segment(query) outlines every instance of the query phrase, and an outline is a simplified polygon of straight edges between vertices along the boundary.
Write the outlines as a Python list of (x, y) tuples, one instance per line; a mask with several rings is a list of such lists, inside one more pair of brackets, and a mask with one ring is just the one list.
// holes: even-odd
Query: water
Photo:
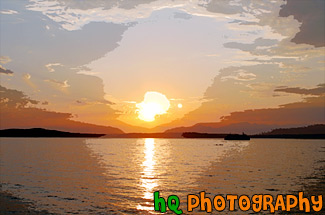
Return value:
[[(16, 196), (32, 202), (38, 210), (46, 210), (53, 213), (62, 214), (76, 213), (81, 214), (157, 214), (153, 210), (153, 192), (159, 190), (161, 195), (166, 198), (173, 193), (181, 198), (181, 209), (186, 213), (186, 194), (197, 194), (201, 191), (205, 191), (212, 197), (219, 194), (244, 194), (248, 195), (259, 194), (283, 194), (304, 191), (308, 192), (314, 186), (324, 183), (325, 140), (253, 139), (249, 141), (226, 141), (219, 139), (109, 139), (31, 138), (0, 138), (0, 179), (3, 191), (7, 191)], [(230, 212), (225, 210), (224, 214)], [(194, 214), (200, 213), (196, 210)]]

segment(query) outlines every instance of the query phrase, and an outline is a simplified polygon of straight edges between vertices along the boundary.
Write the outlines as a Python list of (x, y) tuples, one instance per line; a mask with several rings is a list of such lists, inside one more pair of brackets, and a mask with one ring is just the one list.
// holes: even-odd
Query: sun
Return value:
[(140, 119), (147, 122), (151, 122), (155, 120), (155, 117), (158, 115), (166, 114), (170, 106), (170, 102), (169, 101), (165, 95), (161, 93), (152, 91), (149, 91), (145, 93), (144, 100), (140, 103), (136, 104), (138, 116), (139, 120)]

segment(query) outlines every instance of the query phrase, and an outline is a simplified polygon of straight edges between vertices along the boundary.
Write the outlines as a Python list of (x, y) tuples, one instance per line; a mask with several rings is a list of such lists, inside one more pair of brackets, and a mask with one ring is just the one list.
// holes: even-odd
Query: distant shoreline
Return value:
[[(112, 134), (81, 133), (77, 133), (39, 128), (32, 128), (28, 129), (8, 129), (0, 130), (0, 137), (15, 138), (100, 138), (98, 137), (105, 138), (178, 138), (176, 139), (182, 138), (186, 139), (191, 138), (195, 139), (206, 138), (218, 138), (223, 139), (229, 134), (236, 134), (231, 132), (215, 133), (194, 132), (172, 133), (168, 132), (154, 133), (134, 133)], [(291, 128), (281, 129), (275, 129), (269, 132), (262, 133), (258, 134), (248, 135), (250, 138), (257, 139), (300, 139), (325, 139), (325, 125), (319, 124), (321, 125), (312, 125), (304, 127)]]
[[(261, 134), (259, 135), (247, 135), (251, 138), (256, 139), (325, 139), (325, 134), (276, 134), (272, 135), (266, 134)], [(224, 134), (204, 133), (190, 132), (186, 132), (182, 134), (184, 138), (202, 139), (203, 138), (224, 138), (229, 134)]]
[(60, 131), (55, 130), (51, 130), (40, 128), (32, 128), (30, 129), (10, 129), (0, 130), (0, 137), (7, 137), (24, 138), (31, 137), (38, 138), (42, 137), (57, 138), (63, 138), (61, 137), (68, 138), (84, 138), (91, 137), (96, 138), (104, 136), (106, 134), (102, 134), (82, 133), (76, 133)]

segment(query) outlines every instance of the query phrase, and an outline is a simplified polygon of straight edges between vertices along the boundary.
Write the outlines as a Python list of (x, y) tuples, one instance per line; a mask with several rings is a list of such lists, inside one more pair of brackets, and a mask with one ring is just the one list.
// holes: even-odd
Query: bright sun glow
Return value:
[(154, 121), (156, 116), (159, 115), (165, 114), (169, 108), (170, 107), (170, 103), (166, 96), (158, 92), (154, 92), (150, 91), (145, 93), (144, 100), (140, 103), (136, 104), (137, 110), (138, 115), (139, 119), (149, 122)]

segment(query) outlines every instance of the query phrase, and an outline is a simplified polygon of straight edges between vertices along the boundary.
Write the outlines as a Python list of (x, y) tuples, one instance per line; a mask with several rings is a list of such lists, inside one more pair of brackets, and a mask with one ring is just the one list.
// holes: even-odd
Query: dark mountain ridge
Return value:
[(51, 130), (40, 128), (32, 128), (30, 129), (8, 129), (0, 130), (0, 137), (52, 137), (50, 138), (59, 137), (78, 137), (82, 138), (91, 137), (100, 137), (106, 135), (104, 134), (84, 133), (76, 133), (59, 131), (55, 130)]

